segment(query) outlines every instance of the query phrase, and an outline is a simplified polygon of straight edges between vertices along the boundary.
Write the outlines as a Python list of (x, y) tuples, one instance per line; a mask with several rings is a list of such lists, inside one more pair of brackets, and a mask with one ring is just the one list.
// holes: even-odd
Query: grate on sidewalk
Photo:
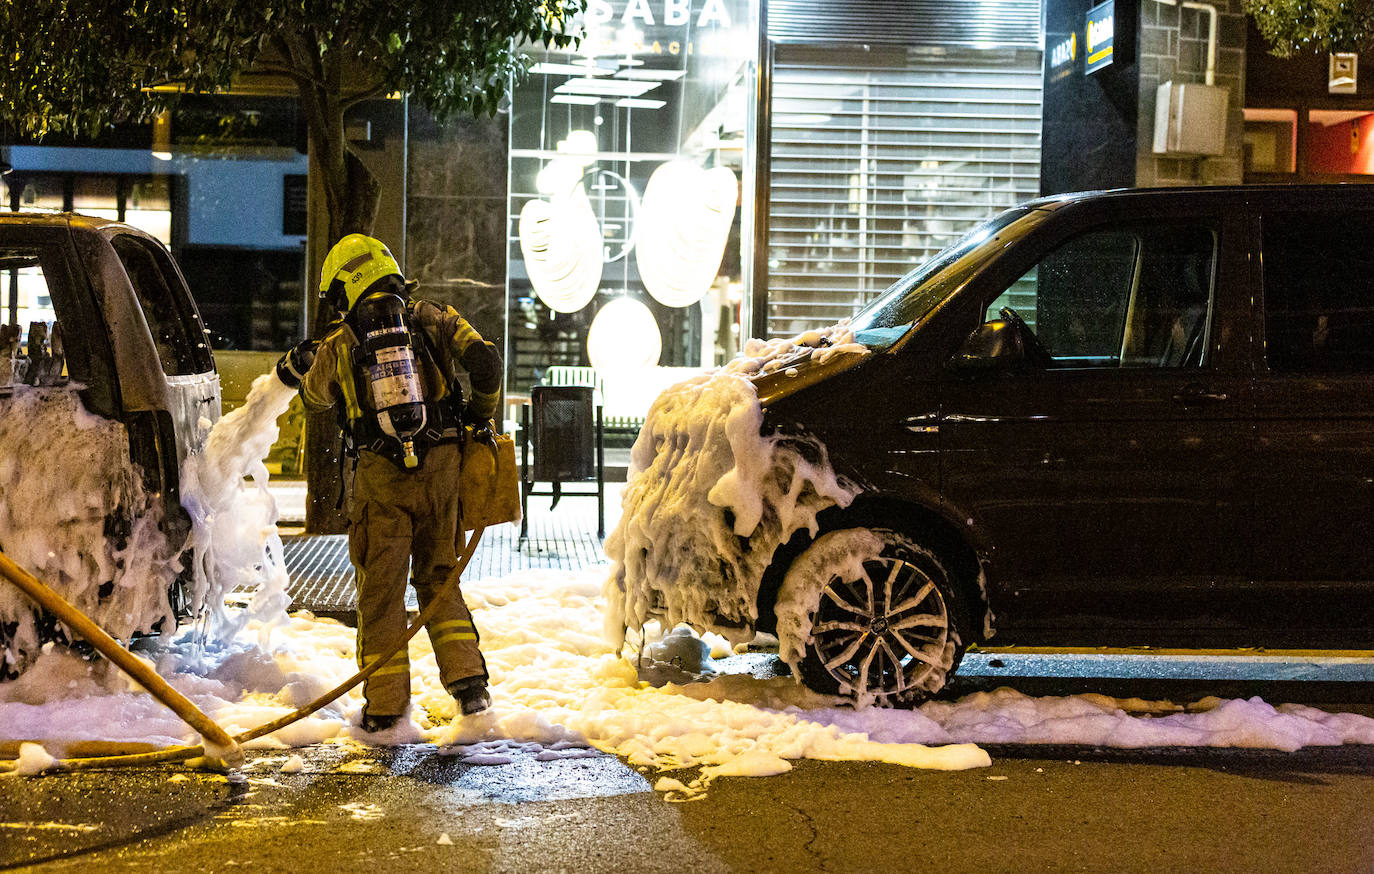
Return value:
[[(528, 536), (521, 542), (518, 524), (508, 523), (487, 529), (464, 575), (465, 580), (503, 577), (519, 571), (538, 569), (574, 571), (608, 563), (600, 539), (596, 536), (595, 521), (569, 514), (531, 514)], [(283, 536), (284, 558), (290, 581), (291, 610), (307, 610), (319, 615), (352, 615), (356, 608), (355, 575), (349, 556), (347, 535), (301, 535)], [(414, 591), (407, 589), (407, 606), (413, 610), (417, 607)]]

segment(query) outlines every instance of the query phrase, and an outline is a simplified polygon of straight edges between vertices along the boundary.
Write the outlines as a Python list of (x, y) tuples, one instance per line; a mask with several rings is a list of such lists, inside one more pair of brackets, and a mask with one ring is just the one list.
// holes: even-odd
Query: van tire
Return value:
[[(870, 546), (851, 561), (831, 563), (816, 575), (816, 584), (822, 587), (799, 671), (804, 684), (817, 693), (847, 697), (860, 705), (911, 706), (941, 691), (964, 655), (965, 610), (950, 572), (939, 555), (905, 534), (888, 528), (851, 529), (875, 535), (864, 539)], [(864, 572), (853, 579), (853, 569), (860, 566)], [(804, 551), (797, 562), (807, 560)]]

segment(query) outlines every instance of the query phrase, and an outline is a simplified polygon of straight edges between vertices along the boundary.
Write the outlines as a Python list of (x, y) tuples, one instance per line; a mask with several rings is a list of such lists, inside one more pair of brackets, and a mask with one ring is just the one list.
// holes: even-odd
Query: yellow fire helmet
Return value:
[(385, 245), (375, 238), (355, 233), (344, 237), (332, 247), (325, 259), (321, 274), (320, 296), (340, 310), (350, 310), (370, 287), (378, 280), (389, 275), (403, 276), (398, 264)]

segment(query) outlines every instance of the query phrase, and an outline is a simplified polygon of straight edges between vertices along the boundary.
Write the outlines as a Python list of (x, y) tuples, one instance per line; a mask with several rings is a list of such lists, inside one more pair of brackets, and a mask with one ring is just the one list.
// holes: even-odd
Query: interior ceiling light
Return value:
[(592, 300), (600, 282), (603, 266), (603, 248), (602, 233), (582, 183), (584, 168), (593, 161), (598, 144), (595, 135), (588, 131), (575, 131), (557, 145), (560, 155), (542, 169), (535, 180), (539, 191), (548, 196), (548, 200), (532, 199), (521, 210), (518, 226), (519, 241), (528, 276), (538, 297), (555, 312), (577, 312)]
[(631, 68), (623, 69), (615, 73), (616, 78), (636, 80), (646, 80), (669, 81), (680, 79), (684, 76), (686, 70), (657, 69), (647, 68)]
[(600, 103), (601, 98), (594, 95), (564, 94), (556, 94), (549, 99), (549, 103), (562, 104), (593, 105)]
[(587, 344), (589, 359), (593, 367), (607, 376), (654, 366), (658, 363), (662, 348), (662, 336), (658, 325), (651, 311), (641, 302), (629, 297), (617, 297), (606, 304), (597, 312), (588, 332)]
[(725, 167), (703, 169), (689, 162), (679, 160), (665, 163), (655, 170), (647, 184), (639, 212), (635, 252), (642, 280), (653, 298), (667, 306), (680, 307), (695, 303), (708, 291), (719, 269), (738, 200), (738, 182), (733, 172)]
[(617, 107), (626, 108), (657, 109), (666, 105), (666, 101), (655, 99), (626, 97), (617, 100), (615, 104)]
[(555, 88), (556, 93), (576, 93), (632, 97), (638, 96), (658, 86), (659, 81), (636, 81), (621, 79), (604, 79), (580, 78), (569, 80)]
[(530, 72), (535, 74), (581, 76), (599, 76), (608, 75), (612, 70), (601, 68), (594, 64), (570, 64), (547, 62), (540, 62), (530, 68)]

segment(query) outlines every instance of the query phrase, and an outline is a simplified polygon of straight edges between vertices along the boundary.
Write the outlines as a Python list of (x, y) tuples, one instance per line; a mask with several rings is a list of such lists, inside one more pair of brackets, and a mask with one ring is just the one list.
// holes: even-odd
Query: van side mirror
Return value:
[(959, 349), (947, 362), (947, 368), (951, 371), (970, 374), (1011, 369), (1025, 361), (1026, 357), (1022, 337), (1015, 325), (1004, 319), (994, 319), (983, 324), (966, 339)]

